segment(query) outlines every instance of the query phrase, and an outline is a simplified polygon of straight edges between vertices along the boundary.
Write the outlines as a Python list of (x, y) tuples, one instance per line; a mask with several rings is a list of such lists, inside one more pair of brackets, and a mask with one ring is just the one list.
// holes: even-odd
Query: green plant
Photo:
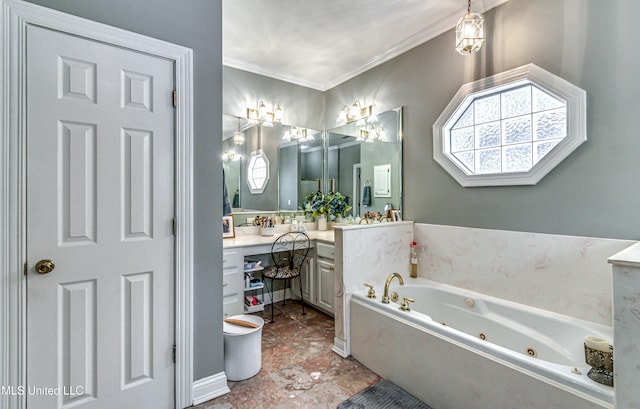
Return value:
[(347, 198), (338, 192), (331, 192), (326, 195), (319, 191), (317, 192), (313, 192), (305, 197), (305, 202), (300, 207), (307, 215), (311, 215), (315, 217), (322, 215), (331, 216), (346, 216), (347, 213), (352, 207), (347, 204)]
[(352, 207), (347, 204), (347, 198), (343, 195), (338, 192), (332, 193), (324, 197), (327, 199), (329, 209), (328, 212), (330, 215), (339, 216), (346, 216), (347, 213)]

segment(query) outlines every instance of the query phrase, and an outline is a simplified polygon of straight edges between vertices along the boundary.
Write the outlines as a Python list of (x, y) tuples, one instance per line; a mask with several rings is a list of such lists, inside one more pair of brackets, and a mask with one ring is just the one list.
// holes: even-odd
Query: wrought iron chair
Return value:
[[(271, 254), (273, 265), (266, 266), (262, 273), (263, 277), (263, 282), (266, 282), (265, 278), (271, 279), (271, 283), (269, 291), (271, 299), (271, 323), (274, 323), (274, 302), (273, 297), (275, 280), (288, 280), (291, 284), (291, 279), (297, 277), (299, 281), (300, 293), (302, 305), (302, 314), (305, 315), (303, 293), (302, 294), (301, 268), (305, 261), (310, 248), (310, 238), (303, 232), (284, 233), (276, 239), (272, 246)], [(283, 304), (287, 300), (283, 299)]]

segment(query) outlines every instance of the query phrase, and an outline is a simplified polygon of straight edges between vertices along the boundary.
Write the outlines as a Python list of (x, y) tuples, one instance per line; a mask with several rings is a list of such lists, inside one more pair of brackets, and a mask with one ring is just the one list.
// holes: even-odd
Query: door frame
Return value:
[[(4, 91), (0, 100), (0, 343), (0, 385), (26, 386), (26, 276), (22, 273), (26, 260), (26, 30), (28, 25), (35, 25), (172, 60), (175, 68), (176, 107), (175, 112), (175, 206), (176, 228), (175, 255), (175, 340), (176, 344), (175, 383), (175, 408), (192, 406), (193, 368), (192, 336), (193, 326), (192, 288), (193, 284), (193, 171), (192, 167), (193, 125), (192, 105), (193, 101), (193, 53), (191, 49), (18, 0), (0, 0), (0, 21), (3, 27), (0, 31), (0, 80)], [(25, 408), (27, 399), (19, 394), (3, 394), (0, 398), (0, 408)]]
[(353, 164), (353, 183), (352, 187), (353, 193), (353, 203), (352, 207), (353, 211), (353, 216), (356, 217), (360, 216), (361, 208), (361, 197), (362, 193), (361, 178), (361, 163), (356, 163), (358, 164)]

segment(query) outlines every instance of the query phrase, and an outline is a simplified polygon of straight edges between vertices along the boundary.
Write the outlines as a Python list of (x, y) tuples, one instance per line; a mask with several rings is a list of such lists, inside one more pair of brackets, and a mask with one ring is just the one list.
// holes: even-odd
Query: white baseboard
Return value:
[(196, 405), (223, 395), (230, 392), (230, 390), (227, 385), (227, 380), (225, 372), (221, 372), (211, 376), (194, 381), (193, 386), (193, 391), (192, 395), (193, 399), (193, 404)]
[[(285, 289), (281, 289), (283, 290), (278, 290), (274, 291), (273, 298), (273, 302), (277, 303), (278, 302), (283, 301), (285, 296)], [(271, 304), (272, 301), (270, 297), (271, 297), (271, 293), (267, 291), (265, 287), (264, 298), (263, 298), (265, 305)], [(290, 294), (286, 294), (289, 296), (287, 299), (291, 298)], [(288, 290), (287, 293), (289, 293)]]
[(334, 338), (334, 344), (331, 350), (346, 359), (349, 355), (349, 351), (347, 346), (347, 342), (339, 338), (335, 337)]

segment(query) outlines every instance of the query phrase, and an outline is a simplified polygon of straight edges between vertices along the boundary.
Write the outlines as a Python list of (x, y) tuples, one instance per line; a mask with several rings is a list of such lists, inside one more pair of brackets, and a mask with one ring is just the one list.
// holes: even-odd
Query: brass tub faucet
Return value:
[(388, 304), (390, 302), (389, 299), (389, 291), (388, 293), (389, 287), (391, 282), (394, 277), (397, 277), (400, 284), (400, 285), (404, 285), (404, 283), (403, 279), (401, 275), (397, 273), (391, 273), (393, 274), (389, 275), (385, 283), (384, 289), (384, 293), (382, 299), (382, 303)]

